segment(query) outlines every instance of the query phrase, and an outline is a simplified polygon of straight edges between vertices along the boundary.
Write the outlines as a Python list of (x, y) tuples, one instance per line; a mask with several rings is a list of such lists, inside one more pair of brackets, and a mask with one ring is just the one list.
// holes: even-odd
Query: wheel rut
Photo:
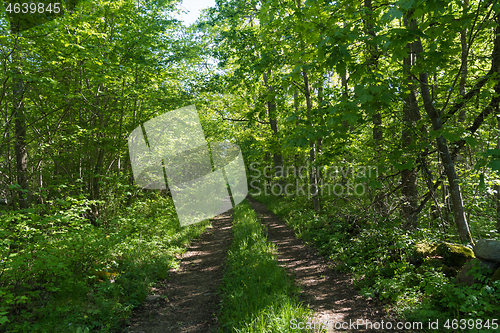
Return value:
[[(171, 270), (169, 279), (159, 282), (153, 290), (154, 294), (147, 297), (143, 305), (136, 309), (124, 333), (203, 333), (216, 332), (218, 328), (217, 315), (220, 308), (220, 300), (218, 292), (224, 273), (224, 264), (232, 237), (232, 210), (215, 217), (210, 228), (191, 244), (182, 257), (179, 270)], [(315, 250), (296, 237), (294, 232), (278, 217), (267, 209), (265, 205), (251, 198), (247, 199), (268, 231), (268, 239), (277, 246), (279, 264), (286, 268), (301, 288), (300, 299), (316, 313), (311, 320), (319, 328), (320, 324), (329, 323), (327, 332), (381, 332), (381, 330), (372, 330), (364, 325), (352, 326), (361, 321), (375, 323), (386, 322), (393, 319), (386, 316), (383, 308), (379, 303), (362, 298), (354, 288), (350, 277), (331, 268), (326, 260)]]
[(154, 294), (148, 296), (144, 304), (136, 309), (124, 333), (203, 333), (216, 332), (218, 324), (216, 315), (219, 311), (220, 303), (218, 292), (224, 273), (224, 263), (227, 256), (227, 251), (232, 239), (232, 209), (214, 218), (212, 224), (212, 228), (208, 228), (198, 239), (194, 240), (182, 257), (179, 269), (170, 271), (169, 279), (158, 282), (153, 290)]
[(363, 298), (357, 293), (352, 284), (352, 280), (348, 275), (333, 270), (325, 259), (314, 249), (296, 237), (295, 233), (278, 217), (267, 209), (265, 205), (251, 198), (246, 198), (257, 213), (263, 225), (267, 228), (269, 240), (273, 242), (277, 247), (279, 261), (295, 279), (295, 283), (299, 285), (302, 290), (300, 296), (301, 300), (315, 312), (312, 322), (317, 324), (317, 328), (322, 323), (329, 323), (327, 332), (368, 332), (381, 330), (371, 330), (369, 325), (359, 325), (355, 326), (351, 323), (362, 323), (358, 320), (370, 321), (372, 323), (388, 322), (384, 310), (381, 305)]

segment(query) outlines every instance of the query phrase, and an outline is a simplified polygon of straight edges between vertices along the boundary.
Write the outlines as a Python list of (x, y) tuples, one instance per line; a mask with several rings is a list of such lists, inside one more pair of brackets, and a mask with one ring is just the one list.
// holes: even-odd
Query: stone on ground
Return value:
[(491, 239), (482, 239), (478, 241), (474, 247), (474, 252), (477, 257), (486, 260), (498, 262), (500, 263), (500, 241)]
[(473, 276), (471, 271), (474, 266), (480, 265), (481, 273), (482, 276), (489, 277), (493, 272), (496, 269), (500, 266), (500, 263), (493, 262), (480, 259), (473, 259), (462, 267), (460, 271), (457, 276), (457, 283), (464, 284), (470, 286), (477, 283), (481, 282)]

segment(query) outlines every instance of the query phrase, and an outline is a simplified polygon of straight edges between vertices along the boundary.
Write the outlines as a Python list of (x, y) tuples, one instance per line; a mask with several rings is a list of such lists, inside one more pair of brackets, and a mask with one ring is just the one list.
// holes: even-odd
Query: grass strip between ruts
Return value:
[(278, 265), (275, 246), (267, 241), (267, 233), (246, 200), (234, 209), (233, 229), (234, 239), (229, 251), (227, 269), (223, 281), (222, 288), (221, 331), (226, 332), (293, 332), (292, 320), (298, 322), (306, 322), (310, 317), (311, 311), (299, 302), (297, 294), (298, 290), (284, 268)]

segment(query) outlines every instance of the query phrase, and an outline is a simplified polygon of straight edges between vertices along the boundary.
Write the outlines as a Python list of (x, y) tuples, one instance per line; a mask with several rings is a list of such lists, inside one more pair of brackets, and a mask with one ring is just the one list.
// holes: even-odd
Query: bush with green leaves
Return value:
[(155, 280), (166, 278), (170, 269), (177, 266), (175, 256), (183, 251), (187, 243), (202, 232), (207, 223), (203, 223), (181, 228), (177, 219), (172, 199), (152, 192), (138, 195), (129, 207), (120, 209), (115, 215), (109, 214), (94, 226), (84, 216), (93, 202), (82, 197), (67, 197), (52, 204), (21, 211), (6, 211), (0, 217), (1, 254), (3, 259), (0, 268), (0, 326), (2, 330), (13, 332), (76, 332), (80, 331), (109, 332), (122, 326), (134, 307), (144, 300), (150, 286)]
[[(348, 214), (342, 214), (337, 207), (319, 214), (306, 206), (301, 206), (296, 198), (274, 198), (269, 196), (256, 198), (268, 205), (273, 212), (284, 219), (296, 231), (297, 235), (315, 247), (324, 255), (334, 262), (336, 269), (352, 274), (354, 284), (365, 298), (377, 298), (386, 302), (387, 306), (399, 316), (409, 321), (422, 321), (422, 318), (438, 319), (444, 323), (443, 319), (463, 318), (472, 319), (492, 319), (500, 313), (500, 281), (492, 282), (480, 269), (473, 269), (471, 273), (480, 283), (469, 286), (457, 284), (452, 276), (447, 276), (439, 265), (435, 265), (432, 258), (426, 259), (417, 268), (411, 259), (415, 254), (415, 245), (420, 242), (437, 243), (445, 240), (445, 233), (433, 228), (420, 228), (412, 231), (401, 228), (402, 220), (371, 216), (367, 214), (356, 214), (354, 209)], [(447, 237), (448, 242), (454, 238)]]

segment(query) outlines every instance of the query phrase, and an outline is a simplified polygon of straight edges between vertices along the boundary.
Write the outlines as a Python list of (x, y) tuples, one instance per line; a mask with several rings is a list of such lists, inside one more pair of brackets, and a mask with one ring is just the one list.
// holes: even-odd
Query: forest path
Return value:
[[(190, 245), (182, 257), (179, 270), (172, 270), (168, 279), (157, 283), (157, 287), (153, 289), (154, 295), (148, 296), (144, 304), (135, 310), (124, 333), (204, 333), (215, 332), (217, 328), (217, 320), (216, 315), (219, 311), (220, 299), (217, 293), (224, 274), (224, 263), (232, 237), (232, 210), (213, 218), (212, 226)], [(374, 323), (387, 322), (383, 308), (379, 305), (364, 299), (355, 291), (348, 275), (337, 272), (330, 268), (326, 260), (315, 250), (302, 242), (288, 226), (262, 204), (248, 197), (247, 199), (268, 231), (268, 239), (277, 246), (279, 263), (295, 278), (295, 283), (301, 287), (300, 299), (314, 311), (313, 321), (318, 325), (327, 321), (331, 324), (327, 332), (371, 332), (362, 325), (354, 327), (352, 323), (362, 320)], [(344, 324), (344, 329), (334, 329), (336, 325)]]
[(208, 228), (198, 239), (194, 240), (182, 257), (179, 270), (171, 270), (168, 279), (157, 283), (153, 290), (155, 294), (147, 297), (143, 305), (136, 309), (124, 333), (204, 333), (215, 332), (217, 327), (217, 315), (220, 305), (220, 299), (218, 295), (218, 290), (224, 274), (224, 263), (232, 237), (232, 209), (214, 218), (212, 222), (212, 228)]
[[(267, 209), (265, 205), (249, 197), (247, 199), (268, 231), (268, 239), (277, 246), (279, 263), (288, 270), (295, 279), (295, 283), (301, 287), (300, 299), (312, 309), (315, 313), (312, 321), (317, 323), (317, 328), (321, 323), (330, 322), (327, 332), (371, 332), (365, 325), (353, 326), (359, 320), (369, 321), (373, 323), (387, 322), (383, 308), (373, 302), (363, 299), (353, 288), (352, 281), (347, 274), (342, 274), (331, 269), (324, 258), (314, 249), (304, 244), (302, 240), (298, 239), (293, 231), (278, 217)], [(340, 325), (344, 326), (343, 330)]]

